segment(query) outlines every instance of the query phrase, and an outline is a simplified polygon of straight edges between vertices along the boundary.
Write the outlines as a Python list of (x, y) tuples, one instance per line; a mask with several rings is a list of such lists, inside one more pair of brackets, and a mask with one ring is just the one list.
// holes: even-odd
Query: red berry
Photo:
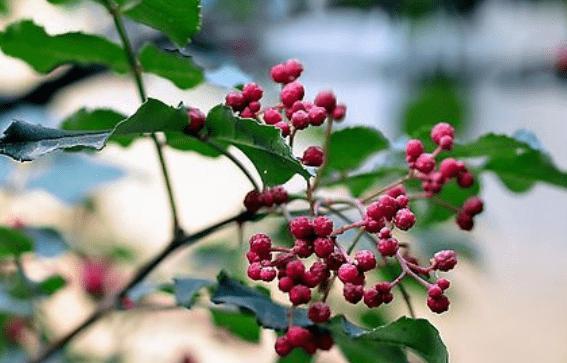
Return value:
[(469, 231), (473, 229), (474, 225), (473, 217), (467, 213), (463, 211), (462, 211), (457, 214), (456, 221), (459, 227), (463, 230)]
[(387, 239), (380, 239), (378, 243), (378, 249), (381, 255), (385, 257), (389, 257), (394, 256), (397, 252), (399, 248), (399, 244), (397, 240), (394, 238), (389, 238)]
[(306, 271), (304, 275), (303, 274), (302, 284), (310, 288), (313, 288), (317, 286), (324, 280), (324, 276), (316, 273), (310, 270)]
[(308, 113), (307, 112), (302, 110), (297, 110), (299, 111), (294, 112), (292, 116), (291, 121), (292, 125), (297, 129), (300, 130), (304, 129), (308, 127), (310, 122)]
[(294, 260), (289, 262), (286, 266), (286, 276), (291, 278), (296, 281), (301, 281), (305, 272), (305, 267), (303, 263), (299, 260)]
[(313, 355), (316, 353), (317, 347), (317, 346), (313, 340), (310, 340), (312, 341), (309, 341), (304, 345), (301, 347), (308, 355)]
[(451, 250), (444, 250), (437, 252), (434, 256), (434, 266), (438, 269), (442, 271), (448, 271), (454, 268), (457, 263), (457, 255), (455, 251)]
[(345, 263), (347, 261), (346, 260), (345, 256), (341, 253), (337, 251), (335, 252), (334, 252), (325, 259), (327, 265), (329, 269), (335, 271), (339, 269), (341, 265)]
[(331, 335), (327, 333), (320, 333), (315, 336), (315, 342), (317, 346), (318, 349), (326, 351), (330, 350), (333, 346), (334, 345), (334, 341)]
[(284, 187), (280, 186), (278, 186), (271, 189), (271, 193), (275, 204), (279, 205), (284, 204), (288, 202), (288, 194)]
[(394, 219), (394, 223), (399, 229), (403, 230), (407, 230), (411, 228), (415, 224), (416, 218), (414, 214), (410, 210), (406, 208), (403, 208), (397, 211)]
[(319, 126), (323, 124), (327, 116), (327, 112), (326, 111), (323, 107), (315, 106), (308, 110), (309, 121), (311, 125), (315, 126)]
[(377, 291), (376, 289), (371, 288), (364, 291), (363, 301), (369, 308), (378, 307), (382, 302), (381, 296)]
[(316, 302), (309, 307), (308, 314), (309, 319), (315, 323), (323, 323), (329, 320), (331, 315), (331, 311), (329, 306), (323, 302)]
[(282, 357), (284, 357), (288, 355), (293, 349), (293, 347), (290, 343), (287, 336), (285, 335), (277, 338), (275, 344), (275, 350), (278, 355)]
[(106, 262), (98, 260), (88, 260), (83, 263), (82, 268), (82, 279), (81, 281), (84, 289), (88, 294), (99, 297), (105, 294), (107, 286), (107, 278), (109, 274), (109, 266)]
[(403, 185), (397, 185), (387, 190), (386, 193), (387, 194), (392, 197), (395, 198), (396, 198), (403, 195), (404, 196), (406, 195), (406, 191)]
[(466, 213), (472, 216), (479, 214), (483, 211), (483, 202), (479, 197), (473, 196), (466, 200), (463, 205), (462, 210)]
[(357, 303), (362, 299), (364, 292), (363, 286), (348, 283), (344, 285), (343, 290), (343, 295), (345, 299), (349, 302), (353, 304)]
[(205, 125), (206, 117), (202, 111), (197, 108), (189, 107), (187, 110), (188, 120), (188, 124), (185, 129), (186, 133), (193, 135), (197, 134)]
[(268, 207), (272, 207), (274, 204), (275, 203), (273, 195), (270, 189), (268, 189), (261, 193), (260, 198), (261, 201), (263, 206)]
[(440, 289), (442, 288), (435, 284), (433, 285), (431, 285), (428, 289), (428, 296), (434, 298), (438, 298), (442, 296), (443, 294), (443, 289)]
[(286, 61), (284, 65), (286, 73), (287, 73), (290, 79), (293, 78), (292, 80), (298, 79), (303, 71), (303, 66), (298, 59), (288, 59), (290, 60)]
[(310, 239), (314, 233), (313, 226), (311, 221), (308, 217), (302, 216), (292, 219), (289, 224), (290, 231), (295, 238), (300, 239)]
[(381, 294), (386, 294), (390, 293), (392, 288), (392, 284), (389, 282), (380, 282), (375, 285), (375, 289)]
[(248, 266), (247, 273), (248, 277), (253, 280), (260, 280), (261, 276), (262, 266), (260, 262), (254, 262)]
[(288, 341), (292, 347), (300, 347), (305, 345), (314, 338), (311, 332), (305, 328), (298, 326), (291, 326), (286, 334)]
[(446, 158), (440, 163), (439, 170), (443, 176), (447, 179), (450, 179), (455, 177), (459, 174), (460, 170), (459, 163), (453, 158)]
[(282, 121), (282, 117), (280, 113), (280, 112), (273, 108), (269, 108), (264, 111), (263, 118), (266, 124), (274, 125), (281, 121)]
[(332, 91), (320, 91), (316, 96), (314, 102), (316, 106), (322, 107), (324, 108), (330, 113), (335, 109), (336, 105), (336, 97)]
[(4, 324), (3, 329), (3, 333), (5, 338), (9, 341), (13, 343), (19, 343), (24, 336), (25, 331), (26, 327), (26, 321), (19, 317), (10, 317)]
[(357, 263), (357, 266), (360, 271), (364, 272), (369, 271), (375, 268), (376, 266), (376, 259), (374, 255), (371, 251), (367, 250), (360, 250), (356, 252), (354, 257)]
[(293, 252), (298, 256), (302, 258), (306, 258), (312, 255), (313, 251), (313, 247), (311, 243), (302, 239), (296, 239), (294, 243)]
[(414, 167), (419, 171), (426, 174), (430, 173), (435, 167), (435, 159), (432, 154), (427, 153), (423, 153), (416, 159)]
[(367, 217), (364, 220), (364, 227), (366, 231), (372, 233), (376, 233), (381, 230), (384, 226), (385, 224), (383, 218), (377, 221), (371, 218)]
[(333, 221), (329, 218), (325, 216), (317, 216), (313, 221), (313, 227), (316, 235), (322, 237), (326, 237), (330, 235), (332, 233), (333, 229)]
[[(373, 213), (377, 216), (382, 215), (380, 216), (384, 217), (389, 220), (394, 217), (395, 214), (398, 209), (398, 204), (395, 199), (388, 195), (383, 195), (375, 202), (378, 209), (379, 210)], [(369, 212), (367, 210), (367, 215)]]
[(427, 299), (427, 304), (431, 311), (437, 313), (442, 313), (448, 310), (450, 302), (449, 301), (447, 297), (443, 295), (439, 296), (441, 297), (434, 298), (430, 296)]
[(290, 82), (289, 78), (290, 78), (287, 72), (286, 68), (284, 64), (277, 64), (271, 68), (270, 73), (272, 78), (276, 83), (280, 83), (284, 84)]
[(255, 83), (249, 83), (244, 85), (242, 90), (242, 94), (247, 101), (251, 102), (255, 101), (259, 101), (262, 97), (263, 93), (263, 89), (258, 85)]
[(256, 116), (255, 112), (254, 112), (248, 107), (246, 107), (241, 111), (239, 116), (243, 118), (255, 118)]
[(244, 205), (247, 211), (253, 213), (259, 210), (263, 205), (261, 194), (257, 191), (253, 190), (253, 191), (248, 192), (244, 199)]
[(256, 113), (260, 111), (261, 107), (261, 103), (257, 101), (253, 101), (249, 103), (247, 108), (255, 115)]
[(405, 208), (408, 206), (409, 202), (409, 197), (406, 195), (400, 195), (395, 198), (398, 206), (398, 208)]
[(286, 137), (287, 136), (290, 134), (290, 127), (288, 122), (284, 121), (277, 122), (274, 126), (280, 129), (282, 136)]
[(227, 105), (236, 111), (241, 111), (245, 108), (246, 104), (246, 100), (241, 92), (237, 91), (231, 91), (233, 92), (228, 93), (225, 99)]
[(293, 305), (299, 305), (303, 304), (308, 303), (311, 298), (311, 291), (307, 286), (301, 285), (296, 285), (290, 290), (289, 294), (289, 298)]
[(323, 151), (320, 147), (316, 146), (309, 146), (304, 152), (302, 159), (302, 163), (305, 165), (309, 166), (318, 167), (322, 165), (324, 160), (324, 155)]
[(380, 239), (387, 239), (393, 236), (392, 235), (390, 228), (386, 227), (385, 227), (380, 230), (378, 235)]
[(258, 255), (257, 253), (252, 251), (248, 251), (246, 254), (247, 259), (249, 263), (258, 262), (263, 261), (262, 256)]
[(332, 114), (333, 119), (337, 121), (341, 121), (345, 118), (346, 114), (346, 105), (342, 104), (337, 104), (335, 108), (333, 109)]
[(420, 140), (414, 139), (407, 141), (406, 148), (406, 156), (409, 160), (414, 161), (424, 152), (424, 148), (423, 144)]
[(453, 137), (449, 136), (444, 136), (440, 139), (439, 146), (440, 146), (442, 150), (451, 150), (453, 147), (454, 141)]
[(287, 293), (291, 291), (291, 290), (295, 285), (295, 283), (293, 279), (289, 277), (286, 276), (281, 278), (278, 283), (278, 288), (283, 292)]
[(334, 245), (333, 241), (329, 238), (324, 237), (320, 237), (316, 239), (315, 240), (313, 244), (314, 250), (314, 251), (317, 256), (321, 258), (325, 258), (329, 256), (334, 250)]
[(356, 266), (350, 263), (343, 263), (338, 270), (338, 278), (344, 283), (353, 283), (358, 278), (359, 274), (359, 272)]
[(467, 188), (471, 187), (474, 183), (474, 177), (471, 173), (467, 172), (460, 172), (457, 177), (457, 184), (463, 188)]
[(275, 279), (277, 272), (275, 268), (271, 267), (263, 267), (260, 272), (260, 279), (263, 281), (269, 282)]
[(261, 256), (271, 253), (272, 242), (268, 235), (263, 234), (259, 233), (254, 235), (249, 239), (250, 251), (254, 252)]
[(436, 281), (436, 285), (440, 287), (443, 290), (447, 290), (450, 286), (450, 281), (444, 278), (440, 278)]
[(280, 97), (285, 107), (290, 107), (297, 101), (302, 99), (304, 95), (304, 88), (302, 84), (296, 81), (286, 84), (280, 92)]
[(438, 123), (432, 128), (431, 133), (431, 137), (434, 142), (438, 145), (440, 145), (442, 137), (449, 136), (450, 138), (454, 138), (454, 129), (450, 124), (446, 123)]

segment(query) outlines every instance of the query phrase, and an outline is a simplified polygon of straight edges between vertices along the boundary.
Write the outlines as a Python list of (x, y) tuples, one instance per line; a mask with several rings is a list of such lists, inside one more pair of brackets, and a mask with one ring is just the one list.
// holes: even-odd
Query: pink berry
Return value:
[(372, 233), (376, 233), (381, 230), (384, 226), (384, 222), (383, 218), (377, 221), (371, 218), (367, 217), (364, 220), (364, 227), (366, 231)]
[(286, 61), (284, 65), (286, 72), (290, 78), (290, 79), (293, 78), (293, 80), (297, 79), (301, 74), (303, 71), (303, 66), (298, 59), (288, 59), (290, 60)]
[(376, 289), (370, 288), (371, 289), (366, 289), (364, 292), (363, 300), (366, 305), (370, 308), (378, 307), (382, 302), (381, 296), (377, 291)]
[(356, 266), (350, 263), (343, 263), (338, 270), (338, 278), (344, 283), (353, 283), (358, 278), (359, 274), (359, 272)]
[(325, 261), (329, 269), (335, 271), (339, 269), (346, 261), (346, 260), (345, 256), (341, 253), (337, 251), (335, 251), (325, 259)]
[(450, 286), (450, 281), (444, 278), (440, 278), (436, 281), (436, 285), (440, 287), (443, 290), (447, 290)]
[(308, 314), (309, 319), (315, 323), (323, 323), (329, 320), (331, 313), (330, 306), (322, 302), (316, 302), (309, 307)]
[(278, 355), (282, 357), (284, 357), (290, 354), (293, 349), (292, 345), (289, 342), (288, 337), (285, 335), (277, 338), (275, 344), (275, 350)]
[(298, 326), (291, 326), (286, 334), (288, 341), (292, 347), (299, 347), (303, 346), (313, 339), (313, 335), (308, 329)]
[(410, 210), (406, 208), (403, 208), (397, 211), (394, 219), (394, 223), (399, 229), (404, 230), (409, 230), (415, 224), (416, 218), (414, 214)]
[(271, 252), (272, 243), (271, 239), (266, 234), (259, 233), (252, 236), (249, 240), (250, 250), (260, 255), (265, 255)]
[(423, 144), (420, 140), (414, 139), (407, 141), (406, 148), (406, 157), (410, 160), (415, 161), (424, 152), (424, 148)]
[(332, 233), (333, 229), (333, 221), (329, 218), (325, 216), (317, 216), (313, 221), (313, 227), (316, 235), (322, 237), (326, 237), (330, 235)]
[(431, 137), (434, 142), (438, 145), (440, 145), (442, 137), (449, 136), (450, 138), (454, 138), (454, 129), (450, 124), (446, 123), (438, 123), (432, 128), (431, 133)]
[(400, 208), (405, 208), (408, 206), (409, 202), (409, 198), (407, 195), (403, 194), (401, 195), (400, 195), (395, 198), (398, 206)]
[(313, 253), (313, 247), (311, 243), (305, 240), (301, 239), (296, 239), (294, 243), (293, 252), (298, 255), (297, 256), (302, 258), (306, 258), (312, 255)]
[(457, 255), (455, 251), (451, 250), (443, 250), (435, 253), (434, 258), (434, 266), (441, 271), (448, 271), (453, 269), (457, 263)]
[(438, 298), (442, 296), (443, 294), (443, 289), (440, 289), (442, 288), (435, 284), (429, 287), (427, 293), (428, 291), (428, 296), (434, 298)]
[(95, 296), (101, 296), (105, 294), (107, 289), (107, 279), (109, 272), (109, 266), (106, 262), (99, 260), (86, 260), (82, 266), (82, 271), (81, 282), (84, 289), (88, 294)]
[(469, 231), (473, 229), (474, 225), (473, 217), (469, 214), (463, 211), (462, 211), (457, 214), (456, 221), (459, 227), (463, 230)]
[(288, 122), (284, 121), (280, 121), (274, 125), (276, 128), (280, 129), (282, 136), (285, 137), (289, 135), (290, 133), (290, 127)]
[(260, 198), (261, 201), (263, 206), (268, 207), (272, 207), (275, 203), (274, 199), (273, 194), (270, 189), (266, 189), (265, 191), (261, 193)]
[(385, 227), (380, 230), (378, 235), (380, 239), (388, 239), (388, 238), (392, 237), (391, 229), (387, 227)]
[(310, 288), (313, 288), (317, 286), (325, 279), (323, 278), (325, 277), (310, 270), (306, 271), (301, 282), (304, 285)]
[(280, 113), (280, 112), (273, 108), (269, 108), (264, 111), (263, 118), (266, 124), (274, 125), (281, 121), (282, 121), (282, 117)]
[(453, 137), (448, 136), (444, 136), (440, 139), (439, 146), (440, 146), (442, 150), (451, 150), (453, 147), (454, 141)]
[(248, 192), (244, 199), (244, 205), (247, 211), (253, 213), (259, 210), (263, 205), (261, 194), (257, 191), (253, 190), (253, 191)]
[(27, 325), (26, 320), (20, 317), (10, 317), (4, 322), (3, 331), (4, 337), (10, 342), (16, 344), (21, 342), (25, 335), (26, 325)]
[(443, 295), (437, 298), (434, 298), (430, 296), (427, 299), (427, 304), (431, 311), (439, 314), (444, 312), (448, 310), (450, 302), (446, 296)]
[(319, 126), (323, 124), (327, 116), (327, 112), (326, 111), (323, 107), (315, 106), (308, 111), (308, 112), (310, 124), (314, 126)]
[(397, 252), (399, 248), (399, 244), (397, 240), (394, 238), (389, 238), (387, 239), (380, 239), (378, 243), (378, 249), (381, 255), (385, 257), (389, 257), (394, 256)]
[(463, 188), (467, 188), (471, 187), (474, 183), (474, 177), (471, 173), (467, 172), (461, 172), (463, 173), (459, 173), (457, 177), (457, 184)]
[(416, 159), (415, 164), (415, 169), (425, 174), (427, 174), (431, 172), (435, 167), (435, 159), (432, 154), (427, 153), (423, 153)]
[(389, 220), (394, 217), (395, 214), (398, 209), (398, 205), (395, 199), (388, 195), (382, 195), (378, 200), (377, 202), (380, 209), (384, 217)]
[(263, 261), (262, 256), (258, 255), (257, 253), (252, 251), (248, 251), (246, 254), (246, 257), (249, 263), (258, 262)]
[(205, 125), (206, 117), (202, 111), (197, 108), (189, 107), (187, 110), (188, 120), (188, 124), (185, 129), (186, 133), (193, 135), (197, 134)]
[(288, 263), (286, 267), (286, 276), (291, 278), (296, 281), (300, 281), (302, 279), (305, 272), (305, 268), (304, 263), (299, 260), (293, 260)]
[(346, 283), (343, 288), (343, 295), (346, 301), (351, 302), (349, 303), (355, 304), (359, 302), (363, 297), (364, 291), (363, 286)]
[(288, 293), (295, 285), (295, 283), (293, 279), (291, 278), (286, 276), (281, 278), (278, 283), (278, 288), (283, 292)]
[(360, 250), (356, 252), (354, 257), (357, 263), (357, 266), (360, 271), (364, 272), (369, 271), (375, 268), (376, 266), (376, 259), (374, 255), (371, 251), (367, 250)]
[(269, 282), (275, 279), (275, 278), (277, 274), (276, 269), (272, 267), (263, 267), (260, 272), (260, 279), (263, 281)]
[(324, 155), (323, 151), (320, 147), (316, 146), (309, 146), (304, 152), (302, 159), (302, 163), (305, 165), (309, 166), (318, 167), (322, 165), (324, 160)]
[(330, 113), (335, 109), (336, 105), (336, 97), (332, 91), (320, 91), (316, 96), (314, 102), (316, 106), (322, 107), (324, 108)]
[(255, 118), (256, 116), (255, 112), (254, 112), (248, 107), (246, 107), (241, 111), (239, 116), (243, 118)]
[(446, 158), (440, 163), (439, 170), (443, 176), (447, 179), (450, 179), (455, 177), (459, 174), (460, 170), (458, 162), (453, 158)]
[(261, 278), (262, 265), (258, 262), (254, 262), (248, 266), (247, 273), (248, 277), (253, 280), (260, 280)]
[(303, 304), (308, 303), (311, 298), (311, 291), (307, 286), (301, 285), (296, 285), (290, 290), (289, 294), (289, 298), (293, 305), (299, 305)]
[(316, 239), (315, 240), (313, 244), (315, 253), (318, 257), (322, 258), (325, 258), (329, 256), (334, 250), (334, 245), (333, 241), (329, 238), (324, 237), (320, 237)]
[(389, 282), (380, 282), (375, 285), (375, 288), (380, 294), (384, 295), (390, 293), (392, 288), (392, 284)]
[(289, 225), (290, 231), (295, 238), (302, 239), (310, 239), (314, 233), (313, 226), (311, 221), (308, 217), (302, 216), (301, 217), (297, 217), (290, 221)]
[(304, 95), (304, 88), (302, 84), (296, 81), (285, 85), (280, 93), (280, 95), (283, 105), (290, 108), (293, 104), (295, 102), (302, 99)]
[(341, 121), (345, 118), (346, 114), (346, 105), (342, 104), (337, 104), (335, 108), (333, 109), (332, 114), (333, 119), (337, 121)]
[(263, 90), (260, 86), (255, 83), (249, 83), (244, 85), (242, 90), (242, 94), (247, 101), (252, 102), (254, 101), (258, 101), (262, 98), (263, 94)]
[(294, 112), (292, 116), (291, 121), (292, 125), (297, 129), (300, 130), (304, 129), (308, 127), (310, 122), (309, 117), (307, 112), (302, 110), (297, 110), (299, 111)]
[(233, 92), (228, 93), (225, 99), (227, 105), (236, 111), (241, 111), (245, 108), (246, 104), (246, 100), (241, 92), (237, 91), (231, 91)]
[(465, 201), (462, 208), (464, 212), (472, 216), (479, 214), (483, 211), (483, 201), (478, 197), (475, 196), (471, 197)]
[(387, 194), (392, 197), (395, 198), (399, 197), (400, 196), (405, 196), (407, 193), (403, 185), (397, 185), (387, 190), (386, 193)]
[(261, 103), (257, 101), (253, 101), (248, 104), (248, 108), (249, 108), (251, 112), (255, 114), (260, 111), (261, 107)]
[(285, 188), (281, 186), (277, 186), (272, 189), (271, 192), (275, 204), (278, 205), (284, 204), (288, 202), (288, 198), (289, 198), (288, 194)]
[(280, 83), (284, 84), (289, 82), (289, 78), (290, 78), (287, 72), (286, 68), (284, 64), (277, 64), (271, 68), (270, 73), (272, 78), (276, 83)]

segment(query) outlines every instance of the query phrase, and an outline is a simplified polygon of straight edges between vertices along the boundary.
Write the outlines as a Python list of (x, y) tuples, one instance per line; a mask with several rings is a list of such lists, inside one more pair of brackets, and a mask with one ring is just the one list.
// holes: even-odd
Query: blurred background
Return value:
[[(223, 101), (227, 88), (252, 80), (264, 86), (269, 97), (277, 97), (277, 87), (269, 82), (268, 67), (292, 57), (300, 59), (306, 68), (302, 79), (311, 98), (320, 89), (331, 88), (348, 107), (346, 125), (362, 124), (377, 127), (392, 141), (419, 126), (446, 120), (457, 124), (459, 140), (470, 140), (489, 131), (511, 134), (520, 129), (531, 129), (560, 169), (567, 170), (567, 47), (567, 5), (564, 1), (444, 0), (271, 0), (203, 0), (203, 28), (185, 51), (207, 70), (207, 83), (186, 93), (165, 80), (145, 75), (149, 95), (174, 105), (180, 102), (206, 110)], [(412, 291), (418, 315), (434, 322), (448, 347), (452, 362), (567, 362), (567, 315), (565, 308), (567, 277), (564, 262), (567, 251), (567, 192), (539, 183), (526, 193), (514, 194), (494, 175), (483, 174), (481, 196), (486, 200), (486, 212), (478, 218), (476, 230), (464, 236), (451, 223), (416, 236), (432, 243), (454, 243), (466, 258), (450, 276), (454, 287), (450, 312), (439, 317), (426, 310), (423, 293)], [(94, 308), (96, 300), (85, 294), (80, 283), (86, 256), (96, 256), (111, 268), (111, 286), (121, 285), (138, 265), (156, 253), (168, 241), (169, 215), (157, 159), (149, 142), (139, 141), (127, 150), (114, 145), (95, 155), (57, 154), (32, 164), (19, 164), (0, 158), (0, 218), (3, 224), (49, 225), (62, 229), (66, 241), (76, 253), (27, 262), (28, 275), (39, 280), (56, 271), (68, 284), (39, 306), (40, 322), (55, 336), (71, 330)], [(275, 362), (272, 331), (228, 332), (210, 312), (196, 308), (191, 310), (136, 311), (113, 314), (76, 340), (68, 361), (117, 362)], [(132, 79), (113, 75), (95, 67), (62, 67), (43, 78), (22, 62), (0, 54), (0, 129), (17, 119), (54, 126), (81, 107), (108, 107), (130, 115), (139, 105)], [(249, 183), (229, 161), (167, 150), (183, 224), (191, 231), (239, 211)], [(70, 31), (86, 31), (116, 38), (112, 22), (102, 7), (89, 2), (61, 1), (62, 7), (38, 0), (0, 0), (0, 29), (16, 19), (31, 18), (52, 34)], [(243, 272), (236, 229), (226, 229), (195, 248), (177, 254), (152, 275), (151, 282), (169, 281), (173, 275), (189, 274), (214, 277), (222, 265), (236, 274)], [(167, 40), (149, 28), (130, 23), (126, 24), (136, 46), (149, 39), (168, 48)], [(406, 313), (401, 302), (379, 314), (359, 317), (363, 322), (392, 319)], [(0, 310), (5, 314), (22, 314), (21, 307), (4, 292), (0, 293)], [(318, 355), (317, 362), (345, 362), (339, 350)], [(3, 360), (18, 363), (22, 353), (6, 350)], [(149, 300), (159, 306), (170, 298), (158, 295)], [(245, 228), (246, 237), (260, 227), (251, 224)], [(450, 233), (439, 237), (439, 228)], [(292, 181), (291, 190), (301, 185)]]

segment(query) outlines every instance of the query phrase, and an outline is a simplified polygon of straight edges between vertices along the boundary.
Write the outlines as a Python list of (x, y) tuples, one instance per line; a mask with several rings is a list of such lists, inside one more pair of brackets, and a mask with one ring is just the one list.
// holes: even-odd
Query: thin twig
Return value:
[(251, 174), (239, 160), (227, 150), (223, 149), (213, 142), (204, 138), (202, 141), (210, 146), (214, 149), (219, 152), (225, 156), (237, 166), (247, 178), (250, 182), (256, 191), (260, 191), (260, 187)]
[(403, 284), (399, 283), (398, 286), (399, 289), (408, 309), (408, 311), (411, 317), (415, 319), (416, 317), (415, 312), (410, 299), (410, 296)]

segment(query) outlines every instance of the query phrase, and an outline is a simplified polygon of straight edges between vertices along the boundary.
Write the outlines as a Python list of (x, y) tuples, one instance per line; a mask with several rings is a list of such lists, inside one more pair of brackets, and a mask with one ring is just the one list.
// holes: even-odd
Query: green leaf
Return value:
[(4, 131), (4, 135), (0, 140), (0, 153), (8, 156), (18, 161), (31, 161), (48, 153), (58, 150), (84, 148), (100, 150), (105, 146), (109, 133), (107, 132), (82, 132), (64, 131), (31, 124), (20, 121), (15, 121)]
[(122, 48), (118, 45), (100, 37), (76, 32), (57, 35), (48, 35), (43, 28), (35, 24), (30, 20), (23, 20), (7, 27), (0, 35), (0, 47), (5, 54), (22, 60), (29, 64), (33, 69), (41, 73), (47, 73), (61, 65), (69, 63), (75, 63), (87, 65), (92, 64), (104, 65), (119, 73), (126, 73), (129, 69), (128, 63)]
[(233, 145), (242, 151), (253, 163), (266, 186), (283, 184), (296, 174), (300, 174), (305, 178), (309, 178), (310, 174), (293, 155), (289, 147), (281, 136), (279, 130), (272, 126), (260, 124), (252, 119), (245, 119), (234, 116), (232, 112), (228, 107), (220, 105), (213, 108), (207, 116), (206, 125), (210, 140), (223, 145)]
[(199, 290), (207, 286), (210, 286), (214, 284), (212, 281), (203, 279), (187, 278), (174, 278), (174, 289), (176, 301), (177, 305), (183, 306), (190, 309)]
[[(125, 9), (124, 14), (136, 21), (147, 25), (164, 33), (177, 45), (181, 47), (185, 46), (190, 40), (193, 35), (200, 30), (201, 21), (200, 4), (200, 0), (143, 0), (138, 3)], [(121, 0), (120, 3), (125, 3), (125, 0)]]
[(139, 59), (144, 72), (152, 73), (169, 80), (182, 89), (188, 89), (194, 87), (203, 82), (204, 76), (202, 68), (196, 65), (190, 57), (182, 55), (179, 51), (163, 51), (152, 44), (147, 44), (140, 50)]
[(464, 144), (456, 144), (454, 148), (450, 155), (460, 158), (467, 157), (487, 157), (510, 158), (531, 150), (529, 145), (510, 136), (501, 134), (488, 133), (471, 142)]
[[(218, 285), (216, 290), (211, 299), (214, 304), (227, 304), (235, 306), (250, 312), (254, 314), (258, 322), (265, 328), (279, 330), (285, 330), (287, 327), (287, 318), (288, 310), (287, 308), (272, 301), (270, 297), (253, 288), (248, 287), (237, 281), (230, 279), (223, 271), (218, 277)], [(306, 326), (312, 325), (308, 318), (305, 309), (294, 309), (293, 321), (295, 325)]]
[[(91, 110), (83, 108), (66, 118), (61, 124), (61, 128), (65, 130), (71, 130), (76, 131), (80, 130), (87, 131), (106, 131), (114, 128), (123, 120), (127, 118), (125, 115), (109, 109), (97, 109)], [(110, 137), (109, 141), (125, 147), (129, 146), (136, 138), (132, 136), (117, 135)]]
[(408, 363), (408, 360), (404, 351), (400, 348), (374, 342), (357, 340), (351, 339), (343, 334), (334, 334), (335, 343), (336, 343), (347, 360), (353, 363), (372, 363), (376, 362), (383, 363)]
[(372, 128), (361, 126), (346, 128), (332, 133), (329, 144), (328, 159), (326, 166), (327, 171), (348, 171), (356, 169), (362, 165), (371, 155), (387, 148), (389, 144), (388, 140), (377, 130)]
[(277, 363), (310, 363), (314, 361), (314, 356), (312, 355), (307, 354), (306, 352), (301, 349), (294, 349), (292, 352), (285, 357), (282, 357), (278, 358)]
[[(363, 349), (365, 343), (372, 349), (377, 349), (378, 346), (373, 346), (374, 344), (391, 346), (401, 348), (409, 348), (429, 363), (448, 363), (448, 357), (447, 349), (442, 341), (436, 328), (424, 319), (414, 319), (403, 317), (389, 324), (370, 330), (366, 330), (351, 323), (341, 316), (333, 319), (331, 327), (335, 337), (339, 337), (339, 344), (344, 352), (343, 346), (347, 348), (347, 351), (357, 354), (356, 350), (348, 345), (354, 343), (356, 348)], [(408, 360), (383, 360), (386, 362), (404, 362)], [(377, 361), (381, 360), (372, 360), (372, 362)]]
[(33, 249), (33, 241), (29, 237), (25, 235), (23, 231), (18, 230), (5, 227), (0, 227), (0, 259), (9, 258), (9, 257), (18, 256)]
[(236, 336), (246, 341), (254, 343), (258, 343), (260, 339), (260, 328), (257, 323), (255, 318), (249, 314), (241, 312), (232, 312), (215, 309), (211, 309), (210, 311), (215, 325), (226, 329)]
[(140, 135), (155, 132), (182, 132), (187, 124), (187, 115), (184, 107), (175, 107), (169, 106), (158, 100), (149, 98), (133, 115), (119, 123), (112, 133), (112, 135)]
[(167, 145), (177, 150), (186, 151), (192, 151), (204, 156), (211, 157), (217, 157), (223, 154), (217, 150), (204, 142), (195, 137), (189, 136), (188, 135), (174, 132), (166, 133)]
[(40, 282), (38, 285), (39, 288), (42, 293), (48, 296), (51, 296), (62, 288), (66, 286), (66, 280), (62, 276), (58, 275), (53, 275)]

